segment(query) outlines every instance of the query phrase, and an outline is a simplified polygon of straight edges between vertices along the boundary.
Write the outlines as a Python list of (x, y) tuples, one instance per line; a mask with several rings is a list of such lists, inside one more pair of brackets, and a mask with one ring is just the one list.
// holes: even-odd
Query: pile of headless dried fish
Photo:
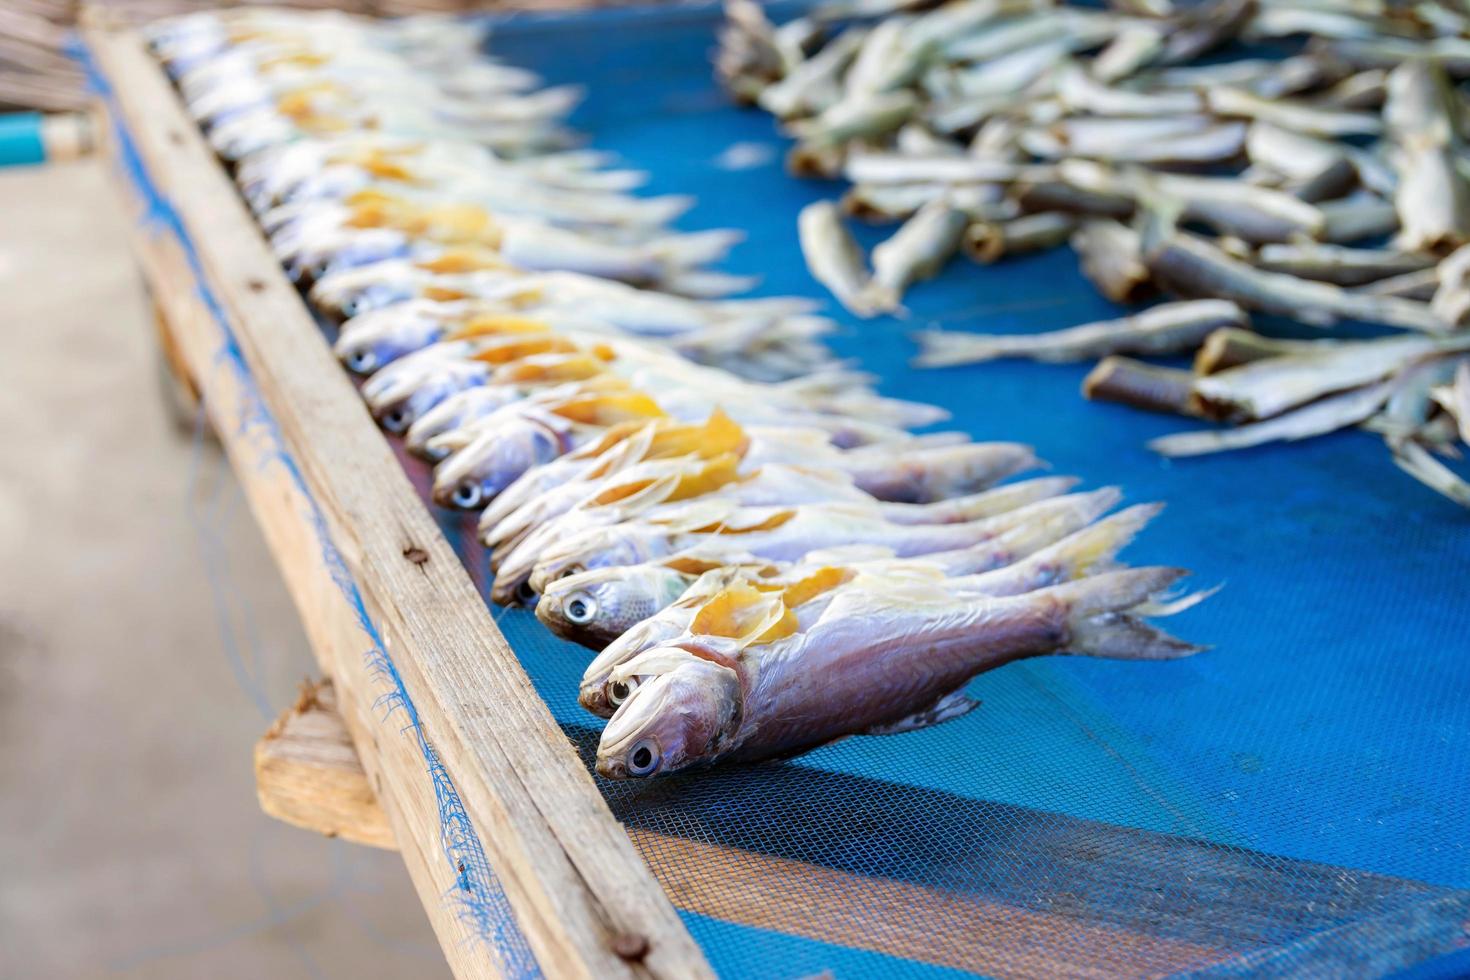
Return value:
[[(1016, 356), (1061, 362), (1109, 357), (1084, 387), (1086, 394), (1250, 425), (1240, 430), (1158, 440), (1161, 453), (1201, 453), (1317, 434), (1356, 424), (1383, 433), (1401, 467), (1463, 504), (1470, 486), (1434, 456), (1453, 455), (1466, 419), (1451, 379), (1470, 356), (1453, 334), (1470, 324), (1470, 251), (1454, 251), (1470, 241), (1470, 103), (1454, 82), (1470, 75), (1470, 8), (1463, 4), (1357, 0), (1210, 0), (1204, 4), (1119, 0), (1106, 9), (1028, 0), (833, 0), (778, 28), (750, 0), (729, 0), (717, 69), (732, 93), (777, 115), (797, 142), (788, 160), (795, 173), (846, 177), (852, 184), (840, 204), (815, 203), (799, 216), (799, 238), (812, 272), (850, 310), (864, 317), (898, 310), (906, 287), (935, 273), (959, 250), (981, 263), (1070, 243), (1087, 278), (1111, 301), (1134, 304), (1161, 294), (1179, 300), (1116, 319), (1026, 337), (923, 331), (919, 364), (940, 367)], [(1249, 313), (1265, 313), (1323, 329), (1345, 319), (1430, 335), (1410, 341), (1278, 343), (1252, 337)], [(1245, 369), (1204, 356), (1193, 375), (1116, 359), (1116, 355), (1184, 353), (1207, 343), (1265, 363)], [(903, 221), (868, 260), (843, 221)], [(1242, 402), (1221, 392), (1239, 376), (1274, 395)]]
[[(551, 629), (604, 652), (588, 670), (580, 700), (611, 719), (597, 757), (609, 777), (645, 777), (716, 759), (789, 756), (847, 734), (905, 731), (960, 716), (976, 705), (962, 691), (973, 676), (1018, 658), (1063, 652), (1127, 659), (1179, 658), (1196, 650), (1146, 624), (1198, 601), (1166, 595), (1182, 571), (1121, 568), (1114, 558), (1159, 508), (1139, 505), (1105, 517), (1121, 498), (1114, 488), (1075, 494), (1067, 477), (1000, 482), (1039, 465), (1028, 446), (907, 431), (944, 418), (941, 409), (879, 397), (864, 377), (826, 359), (814, 338), (823, 328), (800, 301), (696, 299), (729, 283), (697, 267), (728, 239), (657, 230), (683, 203), (625, 196), (636, 175), (594, 167), (596, 155), (558, 150), (568, 93), (533, 92), (534, 78), (475, 56), (462, 25), (383, 25), (255, 11), (170, 22), (152, 31), (153, 44), (263, 222), (279, 255), (323, 314), (344, 320), (336, 347), (376, 418), (434, 466), (433, 499), (442, 506), (480, 512), (479, 535), (493, 550), (494, 600), (531, 605)], [(771, 371), (770, 379), (743, 378), (721, 367)]]

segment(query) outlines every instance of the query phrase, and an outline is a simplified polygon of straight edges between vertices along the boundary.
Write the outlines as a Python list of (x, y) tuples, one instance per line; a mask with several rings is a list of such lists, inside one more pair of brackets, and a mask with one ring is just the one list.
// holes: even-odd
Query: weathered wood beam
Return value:
[(254, 764), (258, 798), (264, 813), (290, 824), (335, 838), (386, 849), (398, 849), (391, 826), (375, 794), (347, 728), (337, 710), (335, 690), (330, 681), (304, 683), (298, 701), (284, 713), (255, 745)]
[(346, 724), (453, 970), (464, 978), (524, 973), (531, 957), (545, 975), (560, 977), (707, 977), (710, 969), (496, 627), (486, 606), (373, 423), (297, 292), (284, 275), (227, 176), (137, 34), (93, 28), (84, 32), (113, 123), (110, 147), (138, 213), (135, 246), (252, 508), (298, 606), (323, 672), (333, 678)]

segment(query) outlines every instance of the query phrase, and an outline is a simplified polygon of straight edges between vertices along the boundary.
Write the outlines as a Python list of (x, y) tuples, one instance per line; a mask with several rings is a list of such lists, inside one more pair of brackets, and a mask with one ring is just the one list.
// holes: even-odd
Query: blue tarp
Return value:
[[(1169, 622), (1173, 631), (1214, 649), (1184, 662), (1142, 664), (1059, 658), (1008, 666), (970, 685), (984, 708), (956, 722), (900, 738), (851, 738), (786, 765), (782, 770), (898, 788), (881, 794), (884, 819), (940, 827), (933, 800), (974, 801), (977, 813), (1050, 815), (1067, 827), (1114, 826), (1249, 850), (1247, 863), (1296, 879), (1300, 862), (1356, 869), (1446, 889), (1470, 889), (1470, 515), (1394, 469), (1379, 438), (1356, 430), (1302, 443), (1170, 463), (1144, 448), (1145, 441), (1190, 423), (1081, 399), (1077, 387), (1087, 367), (1005, 362), (939, 371), (912, 370), (910, 330), (925, 325), (1026, 333), (1119, 315), (1079, 274), (1075, 255), (1062, 249), (986, 267), (957, 259), (938, 280), (910, 293), (911, 318), (859, 322), (832, 308), (844, 327), (832, 344), (881, 377), (884, 394), (937, 402), (955, 414), (951, 426), (983, 438), (1029, 441), (1061, 473), (1078, 474), (1091, 486), (1121, 484), (1131, 502), (1165, 500), (1169, 506), (1127, 554), (1132, 561), (1190, 567), (1199, 586), (1225, 584), (1218, 596)], [(803, 267), (795, 235), (795, 215), (805, 203), (840, 193), (840, 185), (791, 179), (781, 165), (786, 144), (766, 114), (732, 106), (711, 78), (714, 14), (708, 7), (514, 19), (500, 23), (489, 45), (493, 54), (590, 93), (573, 121), (597, 145), (652, 173), (650, 192), (697, 195), (688, 228), (736, 226), (749, 234), (726, 268), (763, 276), (762, 293), (825, 296)], [(983, 869), (968, 866), (980, 832), (968, 822), (969, 835), (882, 850), (883, 834), (864, 835), (861, 854), (844, 857), (838, 840), (802, 860), (964, 891), (986, 890), (1004, 908), (1053, 910), (1070, 885), (1047, 866), (1000, 867), (1026, 843), (988, 855)], [(939, 975), (943, 970), (689, 914), (688, 922), (719, 970), (731, 976), (796, 976), (831, 967), (838, 976)], [(500, 623), (556, 715), (585, 745), (598, 727), (574, 702), (586, 652), (553, 639), (526, 611), (509, 610)], [(1337, 920), (1258, 928), (1264, 944), (1295, 943)], [(1137, 900), (1123, 884), (1094, 881), (1073, 898), (1091, 905)], [(640, 813), (637, 791), (607, 787), (619, 816)], [(644, 824), (677, 827), (678, 802), (664, 802)], [(691, 799), (708, 797), (708, 773), (680, 783)], [(1185, 886), (1160, 866), (1158, 892)], [(747, 786), (771, 779), (771, 770), (745, 770)], [(1343, 913), (1370, 917), (1387, 906)]]

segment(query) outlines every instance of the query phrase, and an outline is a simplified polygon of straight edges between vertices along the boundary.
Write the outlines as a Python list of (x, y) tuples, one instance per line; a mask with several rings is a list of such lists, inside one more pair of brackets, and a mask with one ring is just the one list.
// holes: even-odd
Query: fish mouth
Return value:
[(596, 766), (598, 773), (606, 778), (619, 780), (648, 778), (657, 772), (663, 755), (657, 739), (650, 736), (645, 736), (637, 740), (626, 753), (620, 753), (599, 758)]
[[(507, 574), (503, 570), (497, 573), (491, 592), (491, 599), (498, 604), (512, 606), (522, 606), (535, 609), (540, 604), (541, 593), (533, 587), (524, 570)], [(543, 622), (550, 626), (549, 622), (543, 618)]]
[(594, 715), (605, 718), (610, 717), (613, 712), (612, 707), (606, 698), (603, 683), (600, 682), (594, 685), (583, 685), (578, 694), (578, 702), (586, 710)]

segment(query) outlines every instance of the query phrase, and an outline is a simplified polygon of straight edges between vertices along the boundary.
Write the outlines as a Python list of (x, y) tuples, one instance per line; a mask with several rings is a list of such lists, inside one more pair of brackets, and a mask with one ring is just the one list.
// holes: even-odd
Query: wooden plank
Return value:
[[(1366, 975), (1380, 975), (1457, 947), (1470, 895), (1365, 872), (1261, 855), (1186, 838), (1044, 814), (1061, 828), (1045, 834), (1012, 833), (1004, 860), (1016, 866), (1057, 868), (1055, 885), (1020, 896), (1001, 888), (940, 887), (882, 874), (864, 874), (823, 863), (783, 834), (784, 846), (763, 837), (711, 831), (728, 818), (701, 819), (698, 806), (681, 810), (692, 836), (652, 829), (646, 814), (630, 813), (630, 834), (677, 907), (716, 919), (929, 964), (1008, 978), (1104, 978), (1199, 971), (1201, 976), (1298, 975), (1305, 972), (1345, 973), (1353, 962), (1377, 964)], [(292, 822), (322, 832), (340, 830), (344, 821), (366, 829), (384, 822), (359, 768), (360, 795), (334, 802), (323, 792), (298, 794), (320, 809)], [(797, 770), (794, 775), (840, 815), (836, 822), (854, 826), (860, 815), (845, 812), (850, 799), (879, 797), (872, 787), (843, 788), (850, 777)], [(339, 717), (319, 700), (309, 706), (313, 739), (351, 749)], [(942, 827), (945, 839), (977, 841), (979, 828), (950, 827), (941, 795), (935, 794), (916, 806)], [(993, 810), (996, 823), (1016, 830), (1028, 819), (1021, 808), (965, 800), (967, 810)], [(1170, 888), (1169, 869), (1188, 868), (1197, 893), (1174, 888), (1161, 909), (1157, 891)], [(340, 754), (327, 760), (321, 782), (337, 784), (336, 770), (352, 771), (356, 760)], [(1068, 839), (1087, 842), (1089, 854), (1071, 861), (1054, 853)], [(319, 756), (310, 746), (293, 753), (308, 783)], [(802, 826), (810, 821), (781, 819), (789, 804), (775, 804), (773, 827)], [(1089, 907), (1100, 890), (1118, 900), (1104, 908)], [(1265, 923), (1273, 918), (1291, 926), (1271, 936)], [(260, 780), (262, 802), (279, 789)], [(723, 809), (737, 793), (714, 793)], [(953, 855), (956, 868), (967, 862), (964, 854)]]
[[(281, 566), (324, 669), (336, 682), (344, 716), (452, 967), (461, 977), (513, 972), (483, 942), (489, 934), (520, 933), (545, 974), (558, 977), (711, 976), (711, 971), (496, 628), (484, 604), (406, 478), (222, 170), (136, 34), (91, 28), (84, 35), (126, 145), (114, 146), (145, 209), (139, 252), (256, 515)], [(483, 893), (500, 890), (514, 923), (496, 922)], [(380, 700), (386, 692), (398, 709), (385, 724)], [(481, 853), (494, 876), (474, 863)], [(456, 907), (444, 898), (465, 891)]]
[(254, 754), (257, 795), (264, 813), (288, 823), (328, 836), (386, 849), (398, 848), (387, 817), (379, 803), (344, 722), (337, 711), (335, 689), (329, 680), (319, 683), (306, 682), (296, 704), (287, 710), (257, 743)]

